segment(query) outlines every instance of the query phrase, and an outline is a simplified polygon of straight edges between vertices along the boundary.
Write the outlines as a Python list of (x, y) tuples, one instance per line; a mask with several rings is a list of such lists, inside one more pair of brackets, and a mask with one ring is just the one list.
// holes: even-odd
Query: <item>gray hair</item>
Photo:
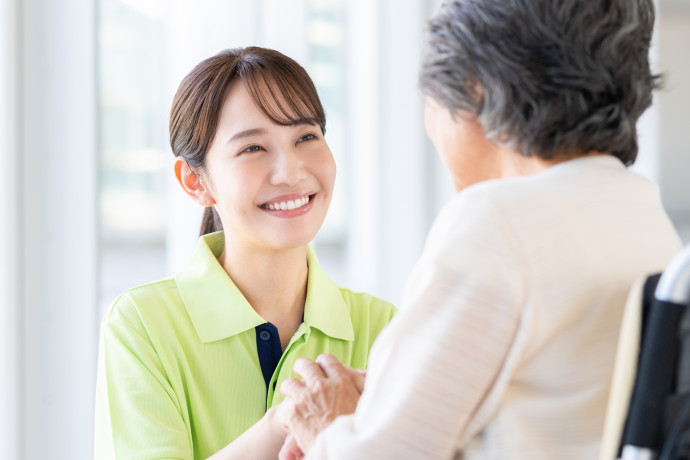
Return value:
[(651, 104), (653, 90), (659, 86), (659, 77), (651, 74), (648, 57), (655, 15), (652, 0), (448, 0), (429, 23), (428, 39), (420, 75), (421, 90), (456, 115), (476, 115), (490, 139), (509, 145), (526, 156), (535, 155), (547, 159), (566, 152), (587, 152), (595, 150), (612, 154), (628, 165), (634, 162), (638, 152), (636, 125), (638, 118)]

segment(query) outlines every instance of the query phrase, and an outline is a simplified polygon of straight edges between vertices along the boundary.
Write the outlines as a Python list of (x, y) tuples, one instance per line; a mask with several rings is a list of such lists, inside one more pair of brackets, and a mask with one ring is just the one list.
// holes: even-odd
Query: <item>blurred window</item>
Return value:
[(170, 154), (163, 143), (166, 116), (165, 103), (166, 95), (161, 93), (164, 66), (162, 61), (163, 25), (158, 3), (149, 1), (139, 2), (132, 0), (99, 0), (99, 131), (100, 171), (99, 178), (101, 303), (104, 308), (120, 293), (130, 287), (165, 275), (165, 229), (166, 219), (165, 192), (166, 156)]

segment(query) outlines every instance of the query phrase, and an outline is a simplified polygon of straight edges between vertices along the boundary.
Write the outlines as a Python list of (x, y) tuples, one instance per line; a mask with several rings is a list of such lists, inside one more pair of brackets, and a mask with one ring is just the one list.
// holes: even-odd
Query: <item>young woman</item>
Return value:
[(335, 162), (324, 138), (325, 115), (314, 86), (304, 69), (291, 59), (274, 50), (253, 48), (226, 50), (200, 63), (182, 82), (175, 96), (170, 119), (170, 141), (175, 158), (175, 175), (187, 195), (206, 208), (199, 244), (187, 268), (173, 277), (129, 290), (117, 299), (102, 324), (97, 393), (95, 458), (157, 459), (162, 458), (189, 459), (276, 458), (286, 433), (275, 417), (275, 407), (283, 398), (276, 388), (284, 379), (294, 377), (293, 364), (298, 357), (312, 357), (328, 351), (353, 368), (366, 368), (370, 346), (395, 313), (394, 306), (366, 294), (354, 293), (335, 285), (321, 269), (309, 244), (322, 224), (331, 200), (335, 175)]

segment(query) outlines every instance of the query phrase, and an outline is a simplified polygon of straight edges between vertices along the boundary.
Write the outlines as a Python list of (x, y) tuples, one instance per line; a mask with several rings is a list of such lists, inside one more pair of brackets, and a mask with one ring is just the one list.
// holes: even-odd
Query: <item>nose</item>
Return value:
[(295, 149), (286, 148), (275, 152), (274, 161), (270, 182), (273, 185), (282, 185), (295, 186), (305, 179), (306, 175), (305, 165), (303, 160)]

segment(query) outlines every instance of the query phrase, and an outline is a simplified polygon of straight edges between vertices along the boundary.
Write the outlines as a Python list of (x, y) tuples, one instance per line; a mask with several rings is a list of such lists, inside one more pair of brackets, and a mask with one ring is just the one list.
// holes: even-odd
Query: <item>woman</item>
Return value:
[[(662, 206), (656, 186), (627, 169), (637, 155), (636, 121), (651, 103), (656, 80), (650, 73), (648, 54), (654, 19), (653, 0), (448, 0), (431, 22), (420, 84), (426, 96), (425, 125), (458, 191), (438, 216), (407, 289), (401, 313), (379, 339), (372, 352), (365, 389), (353, 415), (332, 419), (352, 408), (361, 378), (349, 384), (350, 402), (332, 390), (332, 380), (344, 388), (343, 366), (331, 357), (298, 361), (295, 368), (305, 381), (288, 380), (280, 387), (294, 406), (284, 415), (290, 429), (309, 459), (592, 459), (598, 456), (620, 322), (627, 293), (638, 276), (662, 270), (682, 244)], [(344, 410), (333, 410), (330, 400)]]
[(302, 67), (279, 52), (259, 48), (226, 50), (200, 63), (182, 82), (174, 99), (170, 121), (170, 141), (175, 158), (175, 174), (184, 191), (206, 209), (200, 241), (188, 267), (173, 277), (129, 290), (117, 299), (102, 324), (98, 390), (96, 458), (142, 459), (167, 458), (186, 459), (276, 458), (286, 432), (275, 416), (275, 406), (283, 400), (275, 385), (294, 375), (291, 370), (297, 357), (314, 357), (323, 352), (332, 353), (351, 367), (366, 368), (370, 345), (394, 314), (394, 308), (384, 301), (337, 287), (323, 272), (309, 243), (321, 226), (331, 200), (336, 166), (324, 137), (326, 117), (313, 84)]

